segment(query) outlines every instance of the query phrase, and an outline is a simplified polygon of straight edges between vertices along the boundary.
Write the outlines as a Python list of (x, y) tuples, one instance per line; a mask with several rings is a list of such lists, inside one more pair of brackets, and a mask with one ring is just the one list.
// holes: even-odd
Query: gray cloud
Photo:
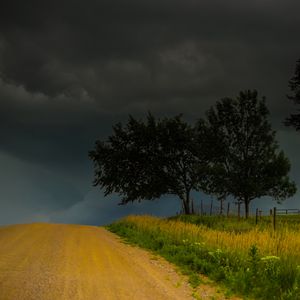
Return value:
[(44, 167), (29, 163), (0, 152), (0, 162), (1, 168), (0, 177), (1, 187), (0, 210), (0, 225), (10, 223), (20, 223), (32, 220), (39, 219), (41, 215), (46, 215), (59, 209), (66, 209), (75, 203), (83, 200), (83, 192), (77, 187), (75, 178), (69, 178), (53, 172)]
[(142, 203), (130, 203), (124, 207), (124, 205), (120, 206), (118, 204), (120, 200), (117, 195), (111, 195), (104, 198), (103, 193), (96, 190), (91, 190), (86, 195), (84, 199), (65, 209), (59, 210), (43, 216), (46, 220), (51, 222), (68, 223), (75, 223), (99, 225), (106, 225), (118, 219), (130, 214), (146, 214), (150, 215), (152, 214), (165, 217), (174, 215), (179, 211), (180, 205), (180, 201), (176, 197), (166, 196), (154, 201), (146, 201)]
[[(200, 1), (187, 1), (183, 4), (179, 1), (152, 1), (148, 3), (144, 1), (112, 1), (91, 1), (87, 3), (76, 1), (71, 3), (65, 0), (60, 6), (50, 5), (41, 6), (34, 0), (24, 5), (6, 7), (3, 28), (3, 74), (7, 79), (23, 84), (27, 89), (53, 95), (66, 94), (79, 98), (86, 94), (101, 106), (113, 108), (108, 104), (143, 102), (150, 104), (154, 101), (168, 102), (179, 95), (190, 98), (202, 96), (201, 91), (209, 89), (210, 95), (215, 81), (215, 89), (221, 90), (221, 84), (225, 81), (227, 87), (225, 91), (233, 91), (236, 85), (252, 84), (247, 79), (255, 74), (253, 68), (259, 64), (270, 73), (283, 67), (289, 57), (288, 66), (294, 61), (298, 54), (300, 43), (295, 37), (299, 34), (300, 23), (297, 13), (299, 6), (296, 1), (271, 1), (242, 3), (238, 1)], [(232, 82), (226, 80), (230, 73)], [(256, 68), (257, 76), (261, 73)]]
[[(9, 222), (7, 216), (15, 214), (13, 207), (19, 204), (20, 209), (15, 221), (26, 219), (62, 220), (64, 217), (75, 222), (86, 222), (97, 219), (95, 211), (106, 211), (108, 216), (118, 216), (127, 209), (115, 206), (114, 198), (96, 210), (97, 197), (104, 202), (102, 195), (91, 197), (92, 167), (86, 156), (97, 138), (103, 139), (110, 133), (112, 125), (127, 118), (128, 112), (142, 117), (148, 109), (159, 115), (173, 115), (183, 112), (189, 121), (194, 121), (221, 97), (234, 96), (242, 89), (257, 88), (261, 94), (266, 96), (274, 128), (280, 131), (278, 136), (283, 147), (292, 160), (293, 166), (292, 177), (298, 180), (299, 162), (297, 156), (300, 150), (298, 134), (282, 126), (282, 121), (293, 109), (293, 105), (286, 99), (287, 83), (292, 74), (300, 52), (300, 21), (299, 16), (300, 2), (291, 0), (285, 1), (202, 1), (188, 0), (183, 2), (178, 0), (131, 1), (43, 1), (30, 0), (18, 3), (14, 1), (0, 3), (0, 146), (2, 164), (6, 165), (0, 169), (0, 176), (5, 176), (6, 170), (11, 168), (15, 171), (0, 186), (5, 186), (5, 196), (1, 202), (3, 207), (8, 209), (9, 213), (1, 217), (1, 223)], [(27, 174), (27, 181), (22, 182), (22, 188), (28, 187), (27, 198), (19, 203), (11, 182), (16, 178), (22, 178), (22, 174)], [(168, 206), (159, 209), (142, 203), (139, 209), (168, 212)], [(37, 172), (47, 172), (42, 181)], [(15, 202), (8, 202), (10, 192)], [(44, 202), (37, 201), (45, 194)]]

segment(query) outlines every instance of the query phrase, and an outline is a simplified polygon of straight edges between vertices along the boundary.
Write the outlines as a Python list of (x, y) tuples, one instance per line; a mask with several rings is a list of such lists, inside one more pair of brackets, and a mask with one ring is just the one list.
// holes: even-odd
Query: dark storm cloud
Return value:
[[(272, 114), (272, 121), (276, 129), (280, 129), (280, 139), (287, 149), (300, 149), (298, 144), (292, 144), (298, 134), (283, 128), (282, 122), (293, 107), (286, 99), (287, 83), (293, 72), (295, 64), (300, 52), (300, 37), (299, 1), (240, 1), (236, 0), (222, 1), (171, 0), (157, 1), (134, 0), (124, 1), (36, 1), (1, 1), (0, 9), (0, 154), (19, 159), (35, 170), (30, 172), (30, 192), (36, 199), (41, 192), (33, 193), (36, 173), (45, 170), (59, 177), (61, 182), (69, 182), (67, 190), (63, 190), (57, 182), (52, 184), (50, 175), (40, 178), (39, 183), (48, 199), (62, 199), (65, 195), (72, 194), (67, 203), (68, 208), (62, 203), (61, 210), (50, 205), (48, 211), (40, 213), (59, 218), (66, 210), (72, 220), (81, 208), (92, 201), (84, 198), (90, 189), (92, 178), (92, 169), (86, 154), (92, 147), (96, 138), (103, 138), (109, 134), (114, 123), (125, 120), (128, 113), (142, 115), (149, 109), (160, 115), (171, 115), (183, 112), (188, 119), (193, 121), (203, 115), (204, 111), (221, 97), (234, 96), (242, 89), (255, 88), (265, 95)], [(299, 164), (295, 151), (290, 151), (295, 167)]]
[(10, 131), (22, 129), (37, 139), (39, 134), (52, 141), (56, 139), (61, 146), (60, 136), (69, 146), (73, 137), (68, 131), (84, 136), (99, 122), (99, 127), (105, 126), (115, 113), (142, 112), (150, 109), (159, 113), (177, 113), (182, 111), (196, 118), (217, 99), (224, 96), (234, 96), (240, 89), (257, 88), (267, 96), (279, 122), (283, 111), (287, 112), (288, 105), (283, 101), (286, 91), (287, 82), (300, 49), (299, 33), (300, 23), (298, 16), (300, 5), (297, 1), (188, 1), (72, 1), (48, 2), (33, 1), (1, 3), (0, 20), (1, 27), (0, 48), (2, 120)]
[[(246, 84), (255, 74), (251, 66), (264, 60), (269, 72), (279, 68), (284, 54), (290, 57), (289, 64), (295, 60), (291, 51), (297, 55), (297, 49), (291, 47), (299, 47), (299, 41), (293, 37), (299, 34), (300, 23), (297, 12), (300, 6), (296, 1), (256, 1), (252, 2), (230, 1), (125, 1), (63, 1), (58, 5), (52, 2), (44, 3), (37, 1), (31, 1), (17, 5), (10, 4), (1, 10), (4, 46), (2, 64), (3, 77), (23, 85), (30, 91), (44, 93), (51, 96), (63, 94), (76, 98), (85, 96), (95, 100), (101, 108), (111, 109), (113, 104), (138, 106), (142, 103), (164, 102), (159, 104), (169, 106), (169, 102), (182, 98), (190, 100), (204, 96), (211, 95), (213, 90), (230, 91), (234, 83), (228, 81), (228, 74), (232, 74), (232, 79)], [(245, 73), (245, 83), (238, 76), (241, 72)], [(222, 84), (230, 87), (222, 89)]]

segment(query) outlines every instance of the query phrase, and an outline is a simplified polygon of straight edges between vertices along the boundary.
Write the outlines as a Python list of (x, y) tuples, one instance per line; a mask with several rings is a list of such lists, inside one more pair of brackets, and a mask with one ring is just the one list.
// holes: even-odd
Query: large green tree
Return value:
[[(238, 97), (234, 99), (230, 98), (225, 98), (217, 102), (207, 113), (207, 118), (206, 125), (207, 129), (206, 140), (210, 144), (211, 154), (211, 165), (210, 180), (211, 190), (222, 196), (231, 195), (239, 201), (243, 202), (245, 206), (245, 216), (248, 217), (249, 213), (249, 205), (252, 200), (264, 196), (270, 196), (280, 201), (295, 194), (296, 190), (295, 183), (291, 182), (288, 176), (290, 169), (290, 165), (289, 161), (282, 151), (279, 151), (279, 147), (275, 137), (275, 131), (273, 131), (268, 120), (269, 112), (266, 106), (265, 98), (259, 99), (257, 91), (252, 91), (248, 90), (240, 93)], [(201, 120), (199, 128), (203, 128)]]
[[(289, 99), (293, 101), (296, 105), (300, 105), (300, 59), (296, 62), (296, 66), (294, 76), (290, 79), (289, 83), (289, 87), (291, 91), (291, 94), (287, 96), (288, 98)], [(292, 126), (293, 127), (298, 131), (300, 130), (300, 109), (298, 109), (296, 114), (292, 114), (285, 120), (285, 124), (288, 126)]]
[(192, 190), (198, 190), (205, 186), (207, 175), (208, 159), (201, 140), (195, 133), (195, 129), (182, 120), (181, 116), (156, 120), (153, 115), (149, 114), (146, 121), (138, 120), (131, 116), (125, 126), (120, 123), (113, 127), (113, 133), (105, 142), (97, 140), (95, 149), (88, 154), (93, 161), (95, 169), (95, 178), (94, 185), (99, 186), (105, 190), (105, 195), (115, 192), (122, 196), (121, 205), (133, 201), (152, 200), (164, 194), (175, 194), (181, 199), (185, 215), (192, 213), (192, 201), (190, 195)]

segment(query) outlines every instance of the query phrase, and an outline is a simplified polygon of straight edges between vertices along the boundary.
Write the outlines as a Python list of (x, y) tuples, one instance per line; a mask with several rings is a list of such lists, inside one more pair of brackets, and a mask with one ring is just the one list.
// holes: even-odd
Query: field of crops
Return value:
[(230, 218), (203, 216), (182, 216), (169, 219), (161, 219), (149, 216), (129, 216), (109, 226), (110, 230), (124, 237), (129, 241), (156, 252), (177, 265), (186, 273), (190, 275), (190, 280), (193, 285), (199, 284), (198, 273), (206, 274), (214, 280), (224, 285), (233, 293), (257, 299), (300, 299), (300, 216), (284, 216), (278, 217), (276, 231), (274, 231), (270, 217), (262, 217), (255, 226), (255, 219), (243, 220), (238, 220), (234, 217)]

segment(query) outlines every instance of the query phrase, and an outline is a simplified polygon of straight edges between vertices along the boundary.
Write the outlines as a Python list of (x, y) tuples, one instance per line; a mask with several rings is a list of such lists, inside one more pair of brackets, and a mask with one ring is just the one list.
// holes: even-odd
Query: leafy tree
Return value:
[(195, 133), (195, 129), (182, 120), (181, 116), (157, 120), (149, 113), (146, 122), (134, 119), (131, 115), (125, 127), (120, 123), (113, 127), (113, 133), (106, 142), (97, 141), (95, 149), (88, 154), (93, 161), (95, 169), (95, 176), (94, 185), (105, 189), (105, 195), (115, 192), (122, 196), (121, 205), (133, 201), (152, 200), (164, 194), (175, 194), (181, 199), (184, 212), (190, 215), (193, 206), (190, 194), (193, 189), (198, 190), (204, 185), (207, 175), (208, 159), (198, 137)]
[(282, 151), (279, 151), (279, 146), (275, 139), (275, 131), (272, 130), (268, 118), (269, 112), (265, 103), (265, 97), (259, 101), (257, 91), (252, 91), (248, 90), (240, 93), (237, 99), (225, 98), (217, 102), (216, 106), (211, 108), (207, 113), (207, 143), (210, 144), (211, 154), (211, 162), (210, 183), (212, 191), (221, 196), (231, 195), (239, 201), (243, 202), (245, 206), (245, 214), (247, 218), (249, 214), (249, 204), (253, 199), (265, 196), (271, 196), (280, 201), (295, 194), (296, 190), (295, 183), (290, 181), (287, 175), (290, 170), (290, 163)]
[[(290, 79), (289, 83), (289, 87), (292, 93), (292, 95), (287, 95), (288, 99), (292, 100), (295, 104), (299, 105), (300, 103), (300, 58), (297, 62), (295, 71), (294, 76)], [(298, 113), (296, 114), (292, 114), (285, 120), (285, 124), (286, 126), (290, 126), (294, 127), (298, 132), (300, 129), (300, 111), (298, 108)]]
[(206, 191), (207, 187), (209, 170), (209, 155), (204, 138), (204, 131), (196, 133), (195, 129), (186, 123), (182, 121), (180, 116), (168, 119), (165, 119), (160, 122), (160, 139), (161, 151), (164, 162), (164, 168), (165, 176), (169, 181), (167, 185), (169, 194), (178, 195), (182, 202), (185, 214), (193, 213), (193, 204), (190, 197), (191, 190), (201, 190)]

